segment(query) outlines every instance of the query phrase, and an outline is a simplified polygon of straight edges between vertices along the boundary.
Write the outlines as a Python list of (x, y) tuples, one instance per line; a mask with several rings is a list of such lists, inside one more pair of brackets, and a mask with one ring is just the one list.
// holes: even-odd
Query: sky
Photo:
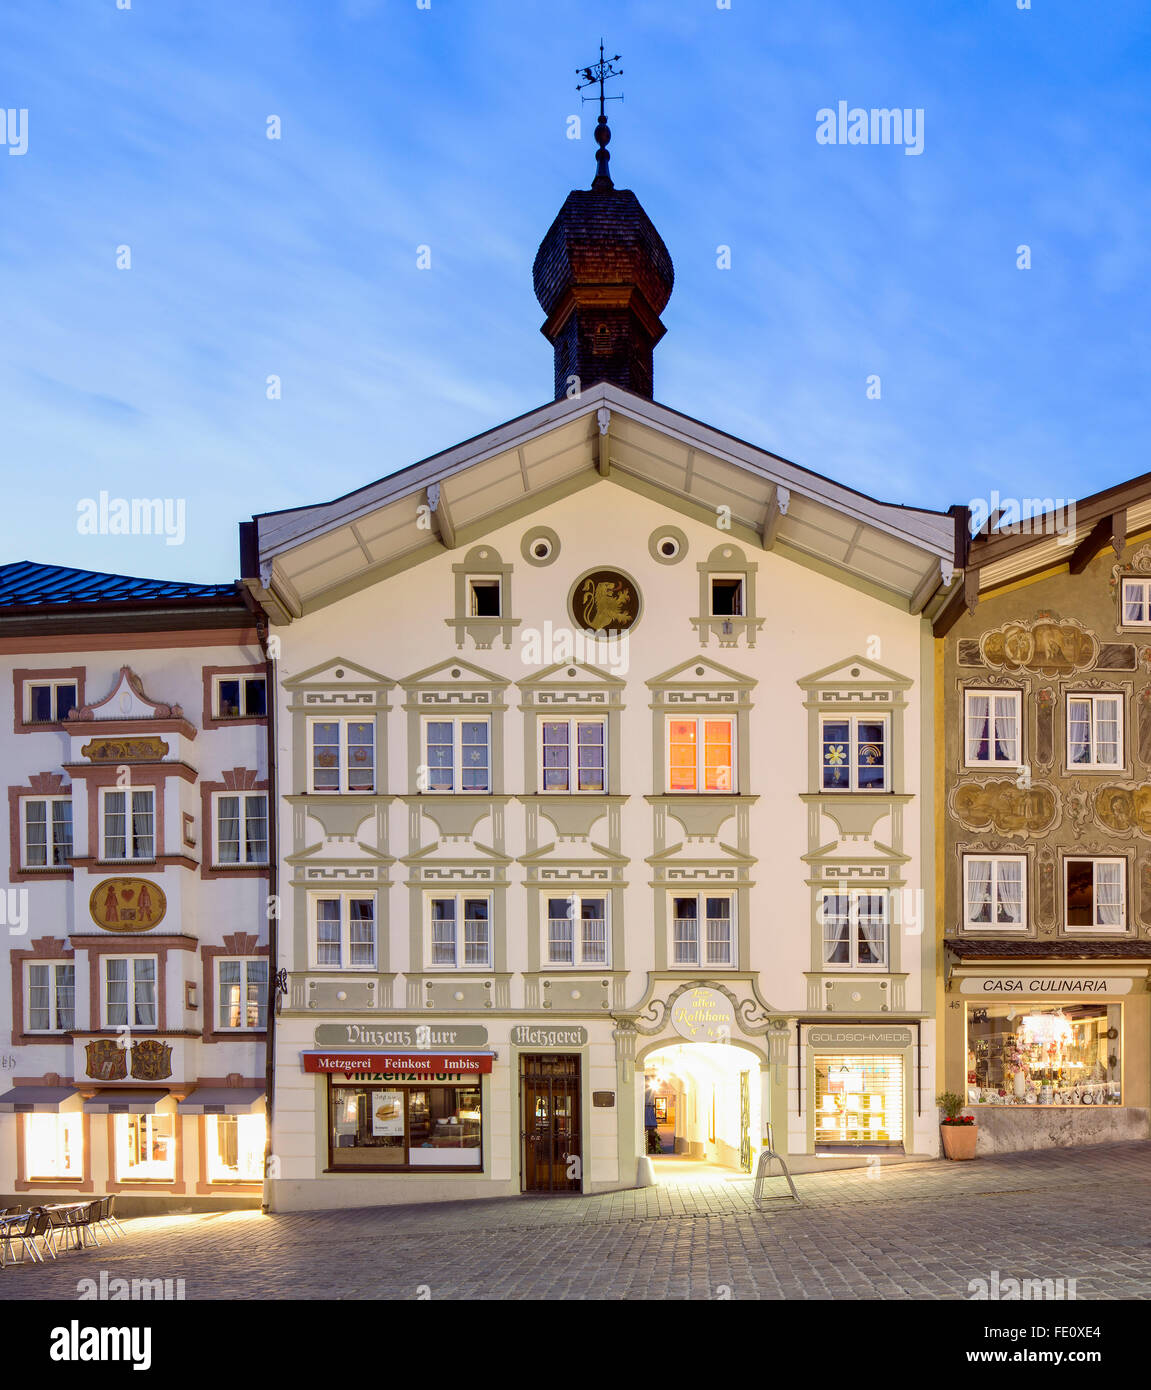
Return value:
[[(1089, 7), (1063, 0), (902, 1), (779, 0), (290, 0), (47, 0), (5, 9), (0, 78), (6, 149), (0, 148), (0, 563), (27, 560), (160, 578), (220, 582), (238, 574), (237, 523), (253, 514), (331, 499), (551, 401), (552, 357), (530, 281), (535, 250), (568, 192), (594, 177), (593, 106), (581, 106), (575, 69), (596, 59), (601, 35), (623, 72), (610, 110), (614, 182), (635, 191), (671, 251), (677, 278), (654, 359), (656, 400), (880, 499), (934, 508), (991, 496), (1077, 498), (1151, 470), (1151, 8), (1140, 0)], [(816, 134), (842, 100), (848, 108), (912, 110), (923, 146), (821, 143)], [(171, 534), (107, 534), (115, 498), (167, 499)]]

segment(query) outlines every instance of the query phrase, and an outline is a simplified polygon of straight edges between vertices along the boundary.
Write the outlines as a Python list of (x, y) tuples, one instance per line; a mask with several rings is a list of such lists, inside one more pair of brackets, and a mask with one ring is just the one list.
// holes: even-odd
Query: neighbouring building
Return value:
[(267, 905), (269, 863), (266, 668), (253, 608), (240, 585), (170, 583), (28, 563), (0, 565), (0, 758), (8, 784), (8, 884), (3, 903), (7, 963), (0, 975), (0, 1081), (0, 1199), (22, 1202), (114, 1192), (123, 1211), (259, 1204), (265, 1151), (265, 1041), (269, 976)]
[(941, 691), (937, 806), (940, 842), (941, 1009), (945, 1024), (943, 1058), (946, 1087), (965, 1096), (979, 1122), (979, 1153), (1148, 1137), (1151, 918), (1151, 484), (1143, 478), (1074, 503), (1054, 505), (1031, 520), (1017, 501), (970, 540), (963, 584), (937, 618)]
[(673, 279), (671, 257), (635, 196), (612, 185), (603, 140), (593, 188), (571, 193), (537, 253), (534, 282), (555, 352), (555, 402), (335, 501), (257, 516), (243, 534), (247, 589), (269, 617), (278, 766), (279, 958), (287, 974), (275, 1034), (275, 1097), (267, 1201), (275, 1210), (634, 1187), (656, 1148), (749, 1172), (768, 1135), (795, 1168), (863, 1163), (872, 1154), (937, 1154), (935, 1075), (934, 615), (946, 600), (962, 518), (878, 502), (652, 401), (652, 358)]

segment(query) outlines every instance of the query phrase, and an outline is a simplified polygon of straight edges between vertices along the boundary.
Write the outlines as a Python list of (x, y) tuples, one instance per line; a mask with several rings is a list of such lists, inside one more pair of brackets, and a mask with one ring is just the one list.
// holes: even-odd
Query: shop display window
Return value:
[(1071, 1004), (1038, 1006), (1012, 1003), (967, 1006), (967, 1096), (969, 1104), (1096, 1105), (1121, 1105), (1121, 1006), (1117, 1004)]
[(33, 1114), (25, 1115), (26, 1169), (29, 1178), (66, 1178), (79, 1180), (83, 1174), (82, 1116), (78, 1113), (56, 1114)]
[(157, 1114), (140, 1115), (116, 1116), (115, 1121), (116, 1151), (116, 1171), (118, 1180), (175, 1180), (175, 1123), (173, 1115)]
[(363, 1085), (348, 1084), (329, 1081), (331, 1128), (331, 1168), (409, 1171), (436, 1168), (482, 1170), (482, 1113), (481, 1088), (474, 1084), (448, 1085), (431, 1084), (403, 1085), (384, 1080)]
[(817, 1055), (815, 1061), (815, 1134), (817, 1146), (840, 1145), (894, 1146), (901, 1143), (903, 1136), (903, 1062), (899, 1056), (852, 1055)]
[(209, 1182), (257, 1182), (262, 1179), (266, 1139), (266, 1121), (263, 1115), (225, 1115), (205, 1117)]

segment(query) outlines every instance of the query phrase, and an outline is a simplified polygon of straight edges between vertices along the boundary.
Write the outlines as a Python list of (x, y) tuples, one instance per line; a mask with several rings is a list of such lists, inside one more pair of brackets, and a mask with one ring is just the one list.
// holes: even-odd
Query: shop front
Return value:
[(947, 988), (946, 1088), (963, 1095), (979, 1126), (978, 1153), (989, 1153), (1148, 1138), (1148, 956), (1113, 961), (1085, 960), (1075, 969), (1060, 960), (1057, 967), (1031, 959), (976, 962), (963, 956), (963, 943), (954, 943)]
[(913, 1118), (921, 1102), (916, 1090), (916, 1029), (908, 1026), (858, 1024), (808, 1027), (803, 1042), (806, 1053), (806, 1093), (810, 1100), (807, 1119), (808, 1150), (818, 1158), (842, 1158), (872, 1154), (910, 1154), (915, 1150)]

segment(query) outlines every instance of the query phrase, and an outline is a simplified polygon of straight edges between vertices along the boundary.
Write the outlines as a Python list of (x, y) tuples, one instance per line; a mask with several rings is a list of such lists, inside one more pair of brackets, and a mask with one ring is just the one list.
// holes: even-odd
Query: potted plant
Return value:
[(977, 1126), (973, 1116), (959, 1114), (966, 1102), (962, 1095), (952, 1092), (944, 1092), (936, 1096), (936, 1103), (944, 1113), (941, 1122), (941, 1137), (945, 1157), (954, 1160), (974, 1159), (976, 1152)]

